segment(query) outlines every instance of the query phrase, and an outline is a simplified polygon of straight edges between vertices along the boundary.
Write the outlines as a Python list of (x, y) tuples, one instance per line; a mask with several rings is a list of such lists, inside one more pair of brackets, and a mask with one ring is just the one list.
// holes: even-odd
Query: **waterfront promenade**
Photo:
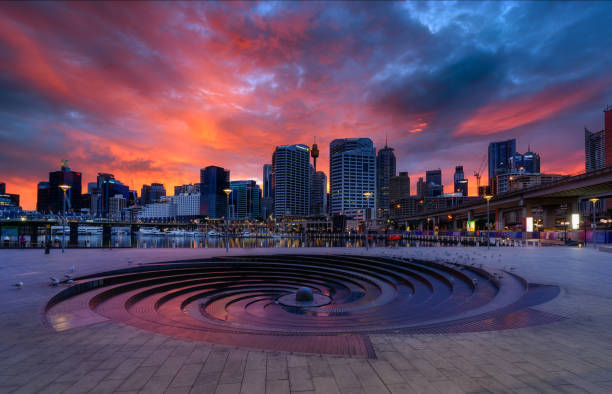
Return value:
[[(543, 247), (492, 248), (483, 264), (496, 268), (510, 266), (529, 282), (560, 285), (561, 295), (535, 309), (567, 317), (564, 321), (533, 327), (498, 331), (427, 335), (383, 334), (369, 335), (377, 358), (349, 358), (311, 354), (295, 354), (228, 347), (172, 338), (109, 321), (57, 332), (45, 324), (44, 307), (47, 301), (62, 288), (49, 286), (49, 276), (62, 277), (74, 266), (75, 276), (128, 266), (129, 258), (134, 264), (226, 255), (224, 249), (130, 249), (108, 250), (69, 249), (62, 255), (58, 249), (45, 256), (41, 250), (0, 250), (0, 392), (91, 393), (119, 392), (172, 393), (353, 393), (556, 392), (612, 392), (612, 277), (612, 255), (588, 248)], [(228, 254), (239, 255), (287, 253), (398, 255), (434, 259), (443, 252), (461, 261), (472, 257), (483, 259), (485, 248), (370, 248), (302, 248), (288, 249), (266, 248), (262, 249), (232, 249)], [(21, 289), (11, 285), (23, 281)]]

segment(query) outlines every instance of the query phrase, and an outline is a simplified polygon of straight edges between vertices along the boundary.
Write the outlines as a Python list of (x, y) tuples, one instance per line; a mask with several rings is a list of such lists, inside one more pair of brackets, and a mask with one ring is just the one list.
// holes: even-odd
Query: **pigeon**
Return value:
[(71, 279), (70, 279), (66, 281), (66, 284), (71, 285), (75, 282)]
[(50, 285), (51, 286), (56, 286), (61, 282), (58, 279), (54, 277), (50, 277), (51, 282)]
[(23, 286), (23, 282), (21, 281), (18, 282), (13, 285), (13, 286), (18, 288), (19, 289)]
[(72, 275), (68, 274), (66, 274), (63, 276), (67, 279), (72, 279)]
[(142, 261), (138, 261), (137, 264), (139, 265), (143, 265)]

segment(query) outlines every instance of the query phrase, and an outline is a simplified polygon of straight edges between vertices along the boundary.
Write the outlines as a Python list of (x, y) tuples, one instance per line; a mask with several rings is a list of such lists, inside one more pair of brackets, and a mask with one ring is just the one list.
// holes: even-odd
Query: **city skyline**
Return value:
[(278, 145), (311, 144), (315, 136), (321, 152), (317, 168), (329, 176), (329, 143), (336, 138), (370, 137), (378, 151), (384, 146), (386, 134), (397, 158), (397, 171), (408, 171), (413, 185), (431, 169), (441, 168), (445, 190), (452, 190), (454, 167), (463, 165), (471, 195), (476, 195), (474, 174), (492, 142), (517, 138), (517, 152), (534, 151), (541, 155), (543, 173), (571, 173), (584, 170), (584, 126), (596, 133), (603, 128), (603, 109), (612, 102), (611, 56), (605, 56), (612, 40), (606, 16), (612, 11), (610, 3), (474, 3), (450, 7), (435, 3), (329, 4), (261, 3), (126, 3), (76, 3), (3, 3), (0, 7), (0, 54), (6, 63), (0, 78), (0, 153), (1, 179), (12, 193), (19, 194), (24, 209), (36, 208), (36, 184), (57, 168), (60, 159), (69, 159), (70, 167), (83, 174), (83, 186), (95, 180), (98, 173), (112, 173), (132, 189), (159, 181), (170, 191), (177, 185), (198, 182), (199, 169), (213, 165), (231, 170), (232, 179), (254, 179), (262, 186), (262, 168)]

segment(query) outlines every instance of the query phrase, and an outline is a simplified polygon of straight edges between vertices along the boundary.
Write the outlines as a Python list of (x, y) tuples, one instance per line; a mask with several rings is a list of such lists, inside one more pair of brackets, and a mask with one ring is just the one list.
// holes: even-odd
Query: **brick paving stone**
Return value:
[(174, 376), (164, 375), (153, 375), (146, 383), (141, 389), (140, 392), (153, 394), (164, 393), (170, 384)]
[[(491, 266), (515, 265), (520, 275), (533, 282), (560, 284), (563, 290), (558, 298), (538, 306), (538, 310), (564, 315), (571, 319), (552, 324), (521, 329), (478, 333), (413, 335), (397, 334), (378, 334), (369, 336), (378, 358), (370, 360), (228, 348), (173, 338), (108, 321), (57, 333), (42, 325), (39, 315), (43, 304), (60, 289), (47, 287), (48, 273), (61, 274), (74, 260), (82, 273), (125, 265), (127, 255), (146, 262), (195, 257), (219, 252), (214, 250), (67, 250), (64, 256), (55, 253), (45, 256), (38, 250), (18, 251), (0, 250), (0, 274), (10, 278), (27, 273), (23, 290), (0, 288), (0, 392), (84, 392), (88, 394), (139, 391), (143, 393), (181, 392), (207, 393), (224, 392), (310, 392), (352, 393), (393, 392), (444, 393), (456, 390), (464, 392), (514, 392), (519, 393), (552, 392), (581, 393), (585, 392), (612, 393), (612, 317), (609, 313), (609, 296), (612, 292), (612, 266), (607, 255), (585, 248), (503, 248), (495, 251), (503, 255), (501, 259), (489, 262)], [(330, 253), (328, 251), (303, 248), (299, 252)], [(366, 253), (359, 250), (336, 249), (348, 253)], [(256, 253), (252, 250), (237, 250), (230, 253)], [(257, 253), (273, 253), (281, 250), (258, 250)], [(369, 253), (379, 253), (374, 247)]]
[(243, 379), (244, 371), (246, 366), (248, 353), (246, 350), (240, 349), (234, 349), (229, 354), (220, 377), (219, 384), (237, 383), (241, 383)]
[(339, 394), (340, 392), (334, 378), (330, 376), (323, 377), (317, 376), (319, 377), (313, 377), (313, 383), (315, 390), (316, 394)]
[(140, 367), (135, 370), (122, 384), (119, 388), (120, 391), (138, 391), (143, 388), (156, 371), (157, 371), (158, 367), (152, 366), (147, 367)]
[(216, 389), (215, 394), (239, 394), (241, 389), (241, 383), (222, 383), (218, 385)]
[(264, 394), (266, 391), (266, 375), (261, 370), (257, 369), (247, 369), (244, 374), (243, 381), (241, 387), (241, 394)]
[(314, 390), (312, 379), (309, 370), (307, 366), (297, 366), (295, 367), (290, 367), (288, 368), (290, 388), (292, 392), (305, 391), (309, 391)]
[(203, 365), (199, 364), (183, 364), (181, 368), (177, 372), (174, 378), (170, 384), (170, 387), (191, 387), (195, 382), (199, 374), (203, 367)]
[(288, 378), (287, 359), (287, 355), (283, 354), (273, 353), (268, 353), (266, 361), (266, 380), (287, 380)]
[(292, 392), (290, 389), (290, 382), (287, 380), (271, 380), (266, 382), (266, 391), (265, 389), (266, 394), (286, 394)]

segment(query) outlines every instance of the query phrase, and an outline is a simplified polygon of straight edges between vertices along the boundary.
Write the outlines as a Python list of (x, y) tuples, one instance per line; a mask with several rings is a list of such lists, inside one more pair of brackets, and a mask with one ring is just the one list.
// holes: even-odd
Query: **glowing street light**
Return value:
[(484, 198), (486, 199), (487, 203), (487, 237), (488, 241), (487, 244), (487, 248), (490, 249), (490, 204), (490, 200), (494, 197), (491, 195), (485, 195)]
[(66, 194), (69, 189), (71, 189), (71, 185), (61, 184), (63, 185), (59, 185), (59, 187), (63, 192), (63, 212), (62, 233), (62, 253), (64, 253), (65, 237), (66, 212)]
[(596, 204), (599, 200), (599, 198), (592, 198), (588, 200), (592, 203), (592, 210), (593, 218), (592, 222), (593, 234), (593, 243), (595, 249), (596, 247), (597, 242), (596, 235), (596, 217), (595, 206)]
[(229, 197), (233, 189), (227, 188), (222, 190), (225, 192), (227, 198), (226, 219), (226, 252), (230, 251), (229, 250)]
[(368, 214), (369, 208), (369, 198), (370, 198), (374, 195), (373, 193), (368, 191), (369, 192), (364, 192), (363, 195), (366, 199), (366, 209), (364, 213), (365, 222), (366, 242), (366, 250), (370, 249), (369, 248), (368, 227), (367, 212)]

